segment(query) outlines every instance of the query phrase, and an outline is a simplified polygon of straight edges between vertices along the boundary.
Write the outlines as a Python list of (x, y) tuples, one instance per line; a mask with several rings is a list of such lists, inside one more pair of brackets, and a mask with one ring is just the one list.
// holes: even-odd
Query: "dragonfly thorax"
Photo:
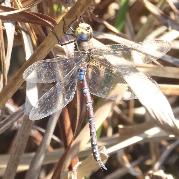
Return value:
[(84, 42), (88, 41), (92, 38), (93, 32), (93, 31), (90, 25), (86, 23), (80, 23), (78, 27), (76, 28), (75, 33), (75, 34), (77, 41)]

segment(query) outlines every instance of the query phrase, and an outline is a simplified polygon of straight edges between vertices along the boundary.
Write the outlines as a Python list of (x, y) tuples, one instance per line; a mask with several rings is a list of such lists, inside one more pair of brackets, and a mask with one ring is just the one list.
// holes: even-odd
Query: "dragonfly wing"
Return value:
[(59, 56), (59, 57), (52, 59), (48, 59), (41, 61), (36, 62), (30, 66), (25, 70), (23, 74), (23, 78), (27, 81), (31, 83), (51, 83), (56, 81), (57, 82), (63, 77), (67, 76), (73, 69), (74, 67), (78, 67), (79, 63), (80, 64), (82, 57), (83, 59), (82, 55), (80, 58), (80, 56), (72, 58), (66, 58), (63, 56)]
[(125, 44), (119, 44), (105, 45), (104, 47), (100, 48), (96, 48), (92, 49), (92, 54), (97, 55), (116, 55), (118, 56), (122, 54), (126, 59), (131, 61), (130, 52), (134, 52), (138, 54), (140, 55), (138, 56), (143, 56), (144, 58), (143, 62), (146, 63), (151, 62), (155, 59), (156, 60), (163, 56), (171, 49), (171, 45), (169, 42), (161, 40), (147, 40), (141, 43), (136, 43), (131, 41), (127, 41), (123, 43)]
[(62, 82), (58, 82), (50, 85), (54, 85), (41, 96), (39, 98), (38, 102), (34, 105), (29, 102), (31, 101), (27, 99), (26, 102), (26, 113), (29, 114), (29, 118), (32, 120), (38, 120), (48, 116), (63, 108), (65, 106), (73, 99), (76, 89), (77, 73), (77, 69), (75, 69), (71, 75), (68, 75), (64, 80), (62, 84)]
[[(143, 61), (144, 63), (148, 63), (150, 62), (158, 59), (165, 55), (171, 48), (171, 44), (169, 42), (162, 40), (157, 39), (155, 40), (145, 40), (145, 41), (141, 43), (143, 48), (146, 49), (147, 49), (147, 53), (149, 53), (149, 55), (146, 55), (144, 58), (143, 56)], [(151, 57), (150, 55), (151, 53)]]
[(128, 52), (132, 49), (124, 46), (125, 45), (117, 44), (113, 44), (111, 45), (104, 45), (104, 46), (100, 48), (101, 47), (95, 48), (94, 47), (91, 51), (92, 54), (95, 55), (103, 56), (104, 55), (119, 55), (123, 52), (121, 51), (128, 51)]
[(97, 96), (104, 98), (111, 99), (115, 99), (120, 93), (122, 98), (127, 100), (131, 99), (135, 99), (136, 97), (122, 77), (111, 64), (104, 59), (100, 58), (96, 59), (92, 59), (89, 64), (87, 72), (87, 78), (90, 90), (91, 93)]

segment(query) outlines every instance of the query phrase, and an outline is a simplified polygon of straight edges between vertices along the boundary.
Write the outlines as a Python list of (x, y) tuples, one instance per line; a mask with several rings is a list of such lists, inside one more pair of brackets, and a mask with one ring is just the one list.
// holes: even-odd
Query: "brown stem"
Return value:
[[(68, 109), (69, 108), (65, 107), (62, 112), (62, 118), (60, 122), (61, 129), (63, 129), (63, 131), (64, 143), (66, 151), (62, 158), (61, 157), (57, 165), (53, 176), (52, 179), (56, 179), (61, 177), (60, 176), (62, 171), (63, 162), (66, 156), (66, 154), (70, 147), (72, 142), (74, 139), (73, 131), (72, 129), (72, 125)], [(78, 158), (76, 157), (75, 156), (72, 160), (70, 165), (70, 169), (74, 168), (74, 167), (77, 163), (78, 162)]]

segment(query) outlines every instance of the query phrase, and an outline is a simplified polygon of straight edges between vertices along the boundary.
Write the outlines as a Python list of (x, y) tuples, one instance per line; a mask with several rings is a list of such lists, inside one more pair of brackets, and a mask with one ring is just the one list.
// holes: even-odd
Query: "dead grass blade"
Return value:
[(161, 90), (164, 94), (169, 95), (179, 96), (179, 85), (165, 84), (159, 84), (159, 86)]
[(179, 144), (179, 140), (176, 141), (168, 146), (167, 149), (168, 150), (166, 150), (161, 154), (160, 158), (156, 163), (153, 168), (154, 171), (158, 171), (161, 167), (164, 162), (169, 155)]
[(178, 15), (179, 14), (179, 10), (177, 8), (175, 4), (175, 1), (173, 1), (167, 0), (167, 2), (172, 9), (175, 13), (176, 14)]
[(60, 115), (61, 111), (58, 111), (58, 112), (53, 115), (52, 115), (47, 124), (47, 128), (45, 134), (41, 143), (34, 157), (31, 162), (29, 169), (27, 172), (25, 179), (29, 179), (33, 178), (34, 179), (38, 178), (39, 174), (40, 174), (40, 170), (43, 163), (43, 161), (45, 157), (47, 149), (49, 145), (55, 128)]
[[(142, 173), (140, 169), (138, 168), (140, 167), (135, 166), (137, 167), (133, 167), (129, 160), (129, 157), (124, 153), (124, 149), (122, 152), (119, 152), (118, 157), (120, 159), (118, 159), (123, 167), (129, 170), (127, 171), (132, 175), (137, 177), (138, 176), (142, 176)], [(138, 161), (142, 161), (141, 157), (140, 159), (139, 157)]]
[[(164, 138), (169, 138), (167, 134), (164, 131), (157, 127), (151, 127), (146, 130), (142, 130), (140, 134), (139, 135), (137, 131), (135, 136), (134, 133), (132, 135), (124, 136), (126, 137), (121, 137), (116, 144), (114, 144), (106, 149), (108, 154), (116, 153), (116, 152), (126, 148), (137, 143), (142, 143), (153, 140), (160, 140)], [(127, 128), (126, 129), (127, 131)]]
[(17, 9), (10, 7), (4, 6), (0, 6), (1, 13), (0, 14), (0, 19), (4, 20), (8, 20), (20, 22), (25, 22), (36, 24), (43, 26), (47, 26), (51, 28), (52, 28), (57, 24), (55, 20), (51, 17), (50, 16), (39, 13), (31, 12), (27, 12), (27, 9)]
[(165, 25), (172, 28), (173, 29), (177, 30), (178, 32), (179, 30), (179, 23), (177, 23), (177, 22), (173, 20), (165, 14), (158, 8), (147, 0), (144, 0), (142, 1), (147, 9), (161, 22)]
[(179, 130), (178, 122), (175, 118), (172, 111), (171, 107), (164, 95), (161, 92), (157, 86), (148, 79), (145, 75), (141, 73), (136, 71), (135, 74), (131, 74), (124, 77), (127, 82), (140, 101), (146, 108), (153, 117), (158, 125), (160, 125), (161, 128), (177, 135), (179, 134), (178, 128)]
[(7, 130), (9, 128), (17, 121), (22, 118), (24, 111), (21, 109), (19, 110), (16, 112), (15, 112), (6, 118), (2, 121), (0, 121), (0, 134), (1, 134)]
[[(99, 169), (99, 165), (97, 163), (94, 159), (92, 155), (90, 155), (90, 156), (85, 159), (86, 160), (81, 161), (79, 165), (77, 167), (77, 171), (76, 169), (77, 174), (77, 178), (80, 179), (80, 178), (89, 177), (93, 172), (98, 170)], [(106, 161), (108, 159), (108, 155), (107, 155), (105, 147), (102, 147), (100, 150), (101, 157), (102, 161)]]
[[(61, 175), (63, 179), (67, 179), (72, 178), (69, 176), (72, 176), (78, 179), (81, 179), (85, 177), (89, 177), (93, 172), (99, 170), (99, 166), (97, 162), (95, 161), (93, 156), (91, 155), (93, 154), (90, 155), (84, 160), (78, 163), (77, 164), (73, 170), (71, 171), (63, 171)], [(100, 149), (100, 153), (102, 161), (106, 161), (108, 158), (108, 154), (107, 156), (105, 147), (101, 147)]]
[(7, 83), (7, 78), (9, 70), (10, 64), (11, 55), (13, 46), (15, 31), (15, 24), (13, 22), (7, 21), (8, 22), (4, 22), (5, 32), (6, 30), (7, 42), (6, 55), (4, 65), (4, 80), (5, 84), (4, 85), (8, 84)]
[(167, 131), (172, 134), (179, 135), (179, 124), (178, 120), (176, 120), (174, 116), (170, 105), (168, 101), (157, 86), (156, 85), (156, 84), (151, 81), (147, 76), (140, 72), (133, 66), (129, 63), (120, 58), (113, 56), (108, 55), (106, 57), (112, 64), (117, 66), (118, 67), (119, 75), (121, 74), (134, 93), (142, 104), (148, 110), (150, 114), (153, 118), (157, 125), (158, 125), (163, 129)]
[(153, 121), (146, 121), (146, 122), (141, 124), (129, 126), (125, 126), (121, 125), (118, 126), (119, 130), (119, 133), (121, 137), (125, 137), (129, 136), (129, 137), (138, 135), (145, 131), (150, 129), (154, 127), (155, 127), (155, 125)]
[[(157, 127), (155, 127), (155, 124), (150, 121), (149, 122), (142, 124), (129, 127), (127, 127), (123, 126), (122, 129), (120, 125), (119, 130), (119, 134), (108, 137), (103, 138), (98, 141), (99, 145), (105, 146), (108, 148), (107, 150), (109, 154), (114, 153), (131, 145), (137, 143), (142, 143), (147, 142), (152, 140), (155, 141), (159, 141), (165, 139), (169, 139), (169, 136), (163, 131)], [(64, 152), (64, 148), (60, 148), (62, 149), (56, 149), (51, 152), (47, 152), (45, 158), (43, 162), (43, 165), (47, 164), (56, 163), (57, 162), (59, 157), (63, 157), (62, 156)], [(18, 171), (23, 171), (28, 170), (31, 161), (35, 154), (33, 153), (27, 153), (22, 155), (21, 161), (19, 162)], [(5, 154), (7, 155), (0, 155), (0, 176), (2, 176), (9, 160), (9, 154)], [(83, 158), (87, 156), (91, 157), (90, 145), (88, 142), (88, 144), (84, 146), (84, 150), (82, 150), (79, 154), (79, 158)]]
[[(153, 31), (154, 28), (157, 20), (152, 14), (150, 14), (147, 16), (147, 20), (146, 23), (145, 23), (142, 25), (134, 38), (135, 41), (140, 41), (144, 40), (147, 35), (152, 31)], [(159, 1), (157, 4), (157, 5), (160, 9), (164, 9), (165, 5), (165, 1)]]
[(2, 73), (0, 75), (0, 85), (1, 83), (0, 87), (0, 91), (2, 90), (3, 86), (4, 85), (6, 80), (5, 74), (4, 70), (5, 72), (5, 49), (4, 38), (3, 34), (2, 21), (0, 21), (0, 27), (1, 25), (0, 30), (0, 60)]
[(179, 79), (179, 68), (175, 67), (169, 67), (165, 66), (161, 67), (157, 65), (147, 64), (143, 64), (139, 65), (136, 65), (137, 69), (142, 72), (148, 74), (150, 76), (154, 76), (168, 78)]
[[(128, 173), (129, 169), (127, 167), (123, 167), (121, 168), (116, 170), (112, 173), (106, 176), (104, 179), (116, 179), (121, 177)], [(143, 159), (139, 158), (141, 159), (139, 159), (135, 161), (130, 164), (132, 168), (133, 168), (142, 162)]]
[[(65, 107), (62, 112), (62, 116), (63, 116), (60, 127), (64, 134), (63, 137), (63, 139), (65, 147), (66, 150), (64, 154), (59, 160), (55, 168), (54, 175), (53, 173), (53, 178), (57, 178), (65, 171), (61, 171), (62, 165), (63, 167), (63, 162), (64, 162), (63, 160), (66, 156), (66, 154), (71, 146), (71, 142), (72, 143), (74, 139), (74, 135), (72, 129), (72, 121), (71, 121), (69, 113), (67, 107)], [(76, 164), (77, 162), (78, 164), (78, 159), (79, 158), (76, 157), (72, 158), (71, 163), (69, 167), (73, 169)]]
[(13, 179), (15, 176), (17, 167), (21, 157), (24, 152), (29, 136), (33, 123), (33, 121), (29, 120), (27, 116), (24, 115), (24, 117), (22, 125), (17, 134), (17, 135), (14, 140), (11, 149), (9, 161), (3, 177), (3, 179)]

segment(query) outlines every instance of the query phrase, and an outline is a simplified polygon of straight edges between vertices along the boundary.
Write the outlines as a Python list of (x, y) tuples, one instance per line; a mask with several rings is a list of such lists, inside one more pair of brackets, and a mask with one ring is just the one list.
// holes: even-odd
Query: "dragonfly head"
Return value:
[(90, 25), (86, 23), (80, 23), (78, 27), (76, 28), (75, 32), (76, 38), (77, 36), (77, 41), (81, 41), (83, 42), (87, 41), (91, 39), (93, 34), (93, 31)]

